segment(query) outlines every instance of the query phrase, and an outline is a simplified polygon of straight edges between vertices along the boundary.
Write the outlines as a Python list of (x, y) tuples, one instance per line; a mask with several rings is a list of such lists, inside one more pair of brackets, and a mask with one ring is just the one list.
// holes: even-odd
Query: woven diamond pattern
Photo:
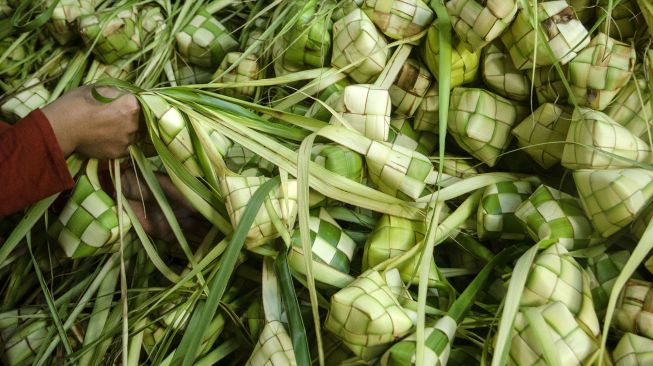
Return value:
[(389, 87), (389, 92), (393, 108), (393, 114), (411, 117), (419, 106), (428, 90), (432, 80), (432, 77), (427, 68), (420, 62), (414, 59), (408, 59), (403, 65), (394, 83)]
[[(54, 39), (62, 45), (64, 45), (73, 40), (77, 35), (75, 27), (77, 19), (81, 16), (93, 13), (94, 9), (93, 1), (85, 0), (59, 0), (53, 10), (50, 20), (47, 24), (47, 27)], [(47, 6), (51, 5), (52, 1), (46, 1)]]
[(348, 178), (357, 182), (361, 182), (365, 172), (363, 164), (363, 157), (359, 154), (345, 147), (334, 144), (315, 144), (312, 149), (312, 158), (314, 162), (324, 167), (328, 170)]
[(618, 329), (627, 332), (631, 332), (648, 338), (653, 340), (653, 286), (650, 282), (634, 279), (630, 279), (627, 283), (620, 297), (616, 307), (613, 325)]
[(415, 35), (428, 27), (431, 23), (434, 17), (434, 13), (428, 5), (423, 0), (363, 0), (361, 8), (384, 34), (393, 39), (403, 39)]
[(283, 55), (284, 63), (289, 63), (301, 66), (303, 68), (312, 68), (323, 67), (328, 64), (328, 59), (330, 55), (331, 45), (331, 32), (333, 25), (331, 19), (322, 15), (315, 16), (316, 9), (308, 4), (309, 8), (303, 10), (299, 20), (290, 31), (285, 34), (283, 38), (285, 45)]
[(263, 329), (252, 353), (246, 364), (248, 366), (288, 366), (297, 365), (291, 339), (281, 322), (274, 320), (267, 323)]
[(203, 8), (198, 11), (189, 24), (184, 27), (182, 31), (176, 34), (177, 45), (180, 53), (189, 62), (196, 65), (204, 67), (217, 67), (228, 52), (235, 50), (238, 46), (237, 42), (223, 25)]
[(430, 132), (436, 134), (439, 132), (439, 88), (438, 84), (434, 82), (428, 90), (422, 99), (422, 101), (418, 106), (413, 121), (414, 130)]
[(513, 182), (503, 182), (490, 185), (485, 189), (478, 208), (477, 215), (477, 231), (479, 239), (503, 239), (518, 240), (526, 237), (526, 231), (514, 214), (516, 208), (532, 194), (532, 188), (530, 183), (525, 181), (517, 181)]
[[(77, 181), (70, 198), (57, 218), (49, 228), (49, 235), (57, 240), (69, 258), (79, 258), (92, 255), (99, 251), (111, 250), (111, 246), (119, 240), (119, 220), (116, 204), (110, 196), (104, 192), (96, 181), (97, 177), (83, 175)], [(123, 218), (123, 232), (126, 233), (130, 229), (131, 225), (126, 213)]]
[[(357, 355), (365, 355), (367, 360), (380, 354), (393, 342), (408, 334), (413, 326), (413, 322), (406, 312), (401, 306), (383, 277), (378, 272), (369, 270), (362, 274), (353, 282), (332, 296), (329, 312), (323, 327), (337, 336)], [(365, 348), (374, 347), (371, 351)]]
[(633, 222), (638, 215), (647, 207), (653, 197), (653, 172), (645, 169), (634, 168), (630, 169), (598, 170), (579, 170), (574, 172), (574, 178), (581, 202), (586, 213), (596, 229), (604, 237), (608, 237)]
[(138, 25), (137, 12), (135, 9), (124, 9), (116, 14), (113, 10), (105, 12), (87, 15), (79, 18), (79, 32), (86, 45), (91, 45), (96, 42), (93, 48), (93, 52), (105, 63), (112, 64), (121, 58), (125, 58), (141, 49), (141, 36)]
[[(238, 64), (233, 70), (225, 74), (226, 70), (236, 63), (243, 53), (239, 52), (229, 52), (222, 61), (220, 66), (214, 74), (214, 78), (219, 76), (215, 82), (228, 83), (238, 83), (250, 81), (258, 79), (260, 71), (258, 65), (257, 56), (251, 54), (241, 61)], [(221, 93), (227, 95), (245, 99), (253, 97), (257, 87), (249, 86), (242, 86), (235, 88), (224, 88), (220, 90)]]
[[(588, 31), (576, 17), (572, 8), (564, 1), (547, 1), (538, 4), (538, 11), (537, 18), (541, 23), (545, 31), (546, 40), (532, 27), (528, 14), (521, 9), (510, 28), (504, 32), (501, 38), (503, 43), (509, 51), (514, 64), (518, 69), (523, 70), (531, 68), (534, 62), (539, 66), (551, 65), (559, 61), (562, 65), (566, 64), (574, 58), (579, 50), (585, 49), (589, 42)], [(549, 46), (553, 54), (551, 56), (547, 50), (546, 42)]]
[[(337, 101), (333, 109), (356, 130), (370, 139), (384, 141), (388, 140), (388, 134), (390, 126), (390, 116), (392, 108), (390, 95), (387, 90), (380, 87), (369, 84), (358, 84), (345, 87), (342, 95)], [(340, 123), (334, 115), (329, 123), (339, 125)]]
[(28, 115), (32, 111), (46, 105), (50, 97), (50, 93), (37, 78), (32, 78), (24, 84), (25, 89), (6, 101), (0, 108), (6, 117), (12, 120), (18, 120)]
[(243, 176), (251, 177), (262, 176), (272, 176), (275, 168), (273, 164), (239, 144), (235, 143), (228, 149), (224, 159), (226, 164), (229, 169)]
[(359, 83), (366, 83), (371, 81), (382, 72), (385, 66), (389, 55), (386, 42), (382, 34), (380, 34), (368, 16), (359, 9), (355, 9), (349, 13), (343, 18), (335, 22), (333, 26), (333, 48), (331, 64), (335, 67), (341, 69), (350, 64), (363, 60), (360, 64), (345, 71), (352, 79)]
[(433, 165), (427, 157), (414, 151), (405, 148), (396, 144), (390, 144), (376, 141), (372, 141), (368, 147), (365, 155), (368, 169), (368, 178), (383, 192), (396, 196), (402, 193), (406, 196), (415, 199), (421, 195), (425, 187), (425, 184), (433, 173)]
[[(547, 102), (554, 103), (558, 103), (562, 101), (565, 101), (569, 94), (562, 80), (562, 78), (555, 67), (551, 66), (546, 66), (535, 69), (532, 80), (539, 104)], [(566, 78), (568, 68), (566, 64), (562, 69)]]
[(168, 109), (164, 108), (153, 111), (158, 119), (159, 131), (162, 140), (171, 152), (184, 166), (192, 174), (199, 177), (203, 175), (202, 171), (199, 165), (192, 142), (186, 121), (180, 111), (171, 106), (167, 105)]
[(481, 89), (464, 88), (460, 87), (453, 90), (451, 98), (449, 116), (447, 125), (449, 132), (460, 146), (473, 156), (490, 166), (495, 166), (500, 154), (509, 146), (511, 136), (510, 132), (513, 126), (521, 117), (522, 109), (509, 100), (485, 90)]
[(605, 34), (600, 33), (593, 38), (588, 47), (581, 51), (568, 65), (571, 90), (579, 105), (598, 110), (604, 110), (617, 94), (621, 88), (625, 86), (631, 77), (636, 58), (635, 49), (624, 43), (616, 41)]
[(510, 24), (513, 20), (518, 10), (517, 2), (513, 0), (489, 0), (485, 1), (471, 0), (453, 0), (446, 3), (447, 10), (454, 29), (460, 38), (470, 44), (476, 49), (480, 49), (493, 40), (499, 37)]
[(427, 132), (415, 131), (408, 120), (402, 117), (393, 117), (390, 123), (390, 128), (388, 140), (389, 143), (396, 144), (428, 156), (434, 151), (437, 145), (437, 135)]
[(545, 103), (536, 109), (533, 114), (525, 119), (511, 131), (517, 139), (519, 146), (526, 148), (525, 152), (529, 154), (534, 161), (544, 168), (549, 168), (560, 162), (565, 144), (564, 145), (571, 121), (572, 114), (569, 108), (550, 103)]
[[(377, 222), (375, 229), (369, 236), (366, 242), (362, 262), (362, 269), (372, 268), (388, 259), (402, 255), (423, 240), (426, 229), (423, 221), (415, 221), (388, 215), (383, 215)], [(414, 256), (398, 267), (402, 281), (417, 284), (419, 281), (418, 269), (419, 265), (419, 256)], [(434, 260), (429, 265), (429, 281), (432, 285), (438, 278)]]
[(625, 333), (613, 351), (614, 366), (650, 365), (653, 365), (653, 340), (630, 333)]
[(603, 315), (606, 308), (615, 282), (622, 270), (631, 254), (630, 251), (622, 250), (617, 252), (604, 253), (596, 257), (589, 258), (587, 271), (590, 278), (592, 297), (596, 311), (599, 316)]
[(561, 244), (554, 244), (537, 255), (529, 273), (525, 288), (520, 299), (520, 306), (539, 306), (558, 301), (564, 304), (574, 316), (579, 313), (583, 304), (583, 285), (584, 277), (582, 268), (572, 256), (568, 255), (568, 251)]
[[(580, 365), (597, 349), (596, 340), (584, 331), (567, 307), (559, 301), (533, 309), (542, 316), (547, 326), (551, 338), (555, 345), (558, 357), (562, 365)], [(548, 365), (539, 346), (538, 337), (523, 312), (519, 312), (515, 320), (511, 349), (507, 365), (524, 366), (543, 366)]]
[(624, 87), (619, 92), (611, 104), (605, 110), (606, 115), (629, 130), (636, 136), (647, 142), (649, 129), (653, 130), (653, 121), (650, 103), (650, 93), (647, 81), (640, 76), (635, 75), (636, 80), (632, 80)]
[(511, 59), (500, 42), (493, 42), (483, 49), (482, 63), (483, 69), (482, 76), (485, 83), (491, 90), (509, 99), (520, 101), (524, 101), (529, 99), (531, 93), (530, 78), (525, 71), (518, 70), (513, 64)]
[[(284, 188), (280, 186), (269, 194), (270, 202), (275, 213), (270, 213), (264, 203), (259, 210), (252, 226), (248, 232), (246, 244), (249, 249), (258, 246), (268, 240), (278, 236), (278, 232), (272, 223), (271, 214), (277, 214), (282, 223), (287, 224), (294, 222), (297, 210), (297, 185), (296, 181), (288, 181)], [(225, 205), (233, 227), (236, 228), (241, 219), (247, 205), (253, 195), (260, 186), (267, 181), (267, 178), (261, 177), (225, 176), (220, 181), (220, 189), (222, 194), (225, 199)]]
[[(356, 246), (355, 242), (345, 233), (339, 225), (324, 208), (320, 208), (317, 214), (310, 216), (309, 221), (310, 236), (312, 244), (313, 258), (332, 267), (341, 272), (348, 273), (350, 264), (353, 257)], [(292, 241), (293, 245), (301, 247), (301, 242), (299, 230), (293, 231)]]
[[(475, 81), (480, 59), (480, 52), (474, 52), (473, 48), (468, 44), (458, 39), (454, 38), (451, 53), (451, 88)], [(422, 52), (422, 58), (427, 67), (437, 79), (439, 76), (440, 51), (439, 44), (439, 31), (437, 22), (433, 22), (432, 26), (428, 30), (427, 35), (421, 48)]]
[(651, 157), (651, 152), (648, 145), (624, 127), (620, 125), (601, 112), (580, 108), (575, 108), (562, 156), (562, 166), (571, 169), (608, 169), (630, 167), (633, 163), (626, 159), (642, 162), (648, 162)]
[(536, 241), (547, 239), (557, 239), (568, 251), (587, 247), (594, 241), (593, 227), (581, 208), (581, 204), (578, 199), (548, 186), (540, 185), (530, 197), (519, 206), (515, 212), (516, 217), (523, 223), (532, 239)]

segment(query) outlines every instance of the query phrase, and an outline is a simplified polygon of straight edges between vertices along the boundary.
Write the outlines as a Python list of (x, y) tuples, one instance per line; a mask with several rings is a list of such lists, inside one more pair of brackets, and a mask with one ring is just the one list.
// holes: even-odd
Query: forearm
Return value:
[(13, 126), (0, 128), (0, 217), (5, 216), (41, 199), (63, 190), (71, 188), (74, 184), (67, 167), (63, 153), (50, 124), (46, 117), (40, 110), (36, 110)]

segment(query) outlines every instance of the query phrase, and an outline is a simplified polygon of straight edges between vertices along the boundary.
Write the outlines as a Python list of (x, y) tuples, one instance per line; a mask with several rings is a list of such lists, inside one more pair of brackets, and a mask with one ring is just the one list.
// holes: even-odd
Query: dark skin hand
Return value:
[[(84, 86), (68, 92), (46, 106), (42, 110), (50, 122), (58, 142), (65, 157), (75, 152), (85, 157), (100, 159), (116, 159), (128, 156), (129, 146), (136, 142), (141, 118), (140, 106), (135, 96), (113, 87), (97, 87), (95, 91), (104, 97), (114, 99), (108, 103), (96, 100), (92, 92), (94, 86)], [(167, 241), (174, 241), (174, 235), (153, 195), (144, 183), (143, 179), (137, 180), (134, 172), (126, 169), (122, 176), (123, 193), (139, 219), (140, 223), (149, 235)], [(199, 219), (196, 212), (176, 188), (167, 176), (160, 174), (157, 178), (183, 230), (196, 230), (198, 226), (205, 224), (203, 220)]]
[[(162, 240), (170, 242), (174, 242), (175, 238), (171, 228), (166, 219), (154, 196), (145, 183), (142, 177), (137, 177), (133, 170), (125, 170), (121, 176), (123, 191), (123, 195), (127, 198), (129, 203), (144, 229), (149, 235)], [(197, 212), (188, 202), (174, 185), (168, 176), (161, 174), (157, 174), (157, 178), (162, 189), (184, 233), (192, 233), (205, 232), (207, 229), (207, 224), (199, 217)]]

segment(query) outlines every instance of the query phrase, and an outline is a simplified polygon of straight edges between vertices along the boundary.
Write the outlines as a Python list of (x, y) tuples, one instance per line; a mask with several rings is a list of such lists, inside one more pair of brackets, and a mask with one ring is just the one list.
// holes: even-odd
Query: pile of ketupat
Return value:
[[(72, 192), (48, 198), (0, 222), (0, 358), (5, 365), (401, 365), (653, 365), (653, 224), (652, 108), (653, 68), (653, 6), (649, 0), (518, 1), (514, 0), (398, 0), (214, 1), (0, 0), (0, 106), (5, 119), (13, 122), (82, 84), (114, 85), (135, 94), (141, 103), (148, 136), (131, 148), (131, 158), (111, 164), (116, 194), (104, 192), (98, 180), (99, 162), (74, 155), (67, 160), (77, 183)], [(119, 164), (138, 171), (141, 185), (152, 192), (174, 234), (166, 241), (148, 236), (122, 193)], [(166, 174), (196, 211), (206, 231), (184, 232), (156, 178)]]

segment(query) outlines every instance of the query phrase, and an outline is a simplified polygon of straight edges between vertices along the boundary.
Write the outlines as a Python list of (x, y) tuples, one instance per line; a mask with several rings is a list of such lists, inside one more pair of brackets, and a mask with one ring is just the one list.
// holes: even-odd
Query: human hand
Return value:
[(70, 91), (42, 109), (51, 124), (56, 137), (65, 157), (74, 152), (90, 158), (105, 159), (114, 159), (128, 155), (128, 147), (135, 142), (139, 127), (140, 107), (136, 98), (130, 94), (121, 95), (122, 91), (112, 87), (97, 87), (97, 92), (107, 98), (118, 98), (109, 103), (104, 103), (95, 99), (92, 93), (92, 86), (85, 86)]
[[(131, 170), (127, 170), (122, 173), (121, 177), (123, 194), (127, 199), (132, 209), (146, 233), (156, 238), (168, 241), (175, 241), (174, 235), (170, 226), (154, 196), (145, 183), (141, 176), (137, 179), (136, 174)], [(207, 230), (207, 224), (173, 184), (169, 177), (162, 174), (157, 174), (157, 178), (162, 189), (167, 198), (170, 205), (180, 226), (185, 233), (199, 233)]]

